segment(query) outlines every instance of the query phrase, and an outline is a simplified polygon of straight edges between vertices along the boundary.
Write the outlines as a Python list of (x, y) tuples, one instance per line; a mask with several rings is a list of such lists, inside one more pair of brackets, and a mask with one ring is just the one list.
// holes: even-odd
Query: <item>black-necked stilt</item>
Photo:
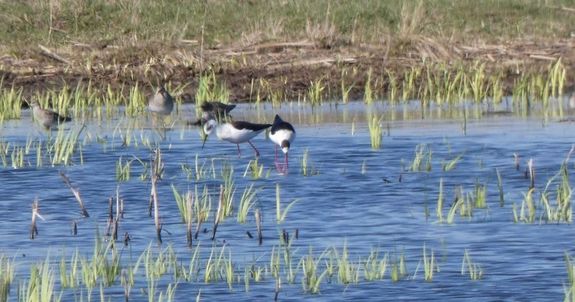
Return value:
[(228, 115), (230, 111), (234, 109), (237, 106), (234, 104), (227, 104), (217, 101), (206, 101), (201, 104), (201, 108), (203, 112), (211, 112), (215, 117), (219, 119)]
[(48, 130), (54, 126), (62, 123), (71, 121), (71, 117), (63, 116), (51, 110), (46, 109), (42, 109), (39, 104), (35, 99), (30, 104), (33, 110), (33, 116), (36, 121), (41, 124), (44, 128)]
[(170, 115), (172, 111), (174, 106), (174, 102), (172, 97), (166, 90), (162, 85), (157, 90), (155, 94), (149, 98), (148, 108), (150, 112), (154, 114), (165, 115)]
[(219, 124), (218, 123), (214, 116), (210, 115), (204, 125), (203, 129), (206, 135), (204, 137), (202, 147), (203, 148), (208, 136), (215, 130), (217, 136), (220, 140), (224, 140), (236, 144), (238, 149), (238, 155), (241, 156), (239, 144), (247, 142), (254, 150), (257, 157), (259, 157), (259, 152), (256, 147), (252, 144), (250, 140), (269, 127), (273, 125), (269, 124), (258, 124), (242, 121), (235, 121)]
[(290, 147), (296, 136), (295, 130), (291, 124), (282, 120), (279, 115), (276, 114), (269, 136), (270, 140), (276, 144), (275, 149), (275, 158), (276, 168), (281, 171), (278, 165), (278, 152), (277, 150), (279, 146), (285, 155), (285, 160), (284, 162), (286, 171), (288, 166), (288, 152)]
[(204, 101), (200, 106), (202, 113), (202, 117), (197, 120), (198, 121), (192, 122), (188, 122), (188, 125), (200, 126), (207, 122), (208, 118), (215, 118), (219, 122), (231, 117), (228, 113), (237, 106), (234, 104), (227, 104), (217, 101)]

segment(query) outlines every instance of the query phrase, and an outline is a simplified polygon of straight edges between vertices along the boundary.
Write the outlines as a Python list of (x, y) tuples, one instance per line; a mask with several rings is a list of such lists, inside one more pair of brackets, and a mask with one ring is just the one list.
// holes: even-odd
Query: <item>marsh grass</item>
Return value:
[(280, 190), (280, 186), (278, 182), (276, 185), (276, 221), (278, 224), (282, 223), (285, 219), (290, 209), (295, 205), (298, 200), (299, 199), (296, 199), (289, 203), (287, 207), (286, 207), (282, 211), (281, 205)]
[(470, 279), (475, 281), (478, 280), (482, 279), (483, 275), (483, 271), (480, 265), (474, 262), (471, 257), (470, 254), (467, 249), (465, 249), (461, 267), (461, 275), (468, 275)]
[[(543, 213), (540, 214), (540, 219), (549, 222), (557, 223), (561, 222), (570, 223), (572, 222), (572, 202), (571, 204), (572, 190), (569, 180), (568, 161), (567, 159), (562, 165), (559, 172), (549, 179), (544, 190), (540, 195), (540, 199)], [(556, 184), (556, 189), (554, 193), (555, 197), (555, 201), (553, 204), (551, 200), (552, 198), (552, 192), (549, 190), (552, 184)]]
[(242, 224), (246, 223), (249, 212), (253, 207), (257, 201), (257, 189), (254, 189), (254, 185), (252, 183), (250, 186), (245, 188), (243, 193), (240, 199), (240, 203), (238, 208), (237, 219), (238, 223)]
[(15, 268), (14, 265), (14, 261), (9, 259), (2, 255), (0, 258), (0, 301), (8, 301), (11, 286), (14, 279), (14, 272)]
[(32, 266), (29, 279), (20, 284), (18, 295), (22, 301), (39, 302), (60, 301), (62, 293), (57, 294), (55, 286), (56, 281), (54, 272), (50, 265), (50, 260), (47, 259), (43, 262)]
[(194, 235), (194, 239), (197, 239), (201, 228), (202, 224), (208, 220), (212, 205), (211, 201), (211, 197), (209, 193), (208, 186), (205, 184), (201, 195), (198, 194), (197, 186), (195, 187), (194, 196), (196, 196), (196, 202), (193, 204), (195, 205), (193, 211), (196, 215), (196, 231)]
[[(0, 89), (0, 123), (1, 123), (7, 120), (20, 118), (21, 114), (21, 110), (22, 100), (21, 102), (22, 94), (22, 89), (17, 89), (13, 87), (9, 89)], [(0, 88), (4, 79), (4, 78), (0, 78)]]
[(461, 187), (459, 187), (456, 192), (455, 200), (452, 203), (447, 215), (446, 222), (449, 224), (453, 224), (458, 213), (463, 217), (467, 216), (467, 217), (471, 218), (473, 208), (470, 203), (470, 199), (466, 197)]
[[(340, 84), (342, 103), (344, 103), (345, 104), (349, 102), (349, 95), (352, 90), (355, 86), (355, 83), (347, 84), (345, 79), (349, 72), (349, 70), (345, 68), (344, 67), (341, 71), (341, 80)], [(352, 77), (354, 77), (357, 73), (357, 69), (353, 69), (352, 72)]]
[(251, 174), (251, 179), (256, 180), (261, 178), (266, 175), (264, 175), (264, 166), (263, 164), (259, 164), (259, 159), (254, 159), (256, 160), (250, 160), (247, 165), (243, 175), (243, 177), (245, 177), (249, 174)]
[(367, 281), (371, 281), (380, 280), (384, 278), (388, 267), (389, 256), (387, 252), (380, 258), (378, 249), (372, 249), (369, 255), (363, 264), (364, 278)]
[(302, 257), (300, 261), (298, 266), (301, 267), (303, 275), (302, 282), (303, 290), (312, 294), (320, 294), (320, 286), (322, 281), (326, 276), (328, 272), (327, 269), (320, 273), (320, 264), (325, 255), (325, 252), (316, 258), (310, 248), (309, 254)]
[(131, 164), (133, 160), (129, 160), (123, 161), (122, 155), (116, 163), (116, 167), (115, 172), (116, 170), (116, 180), (119, 182), (125, 182), (129, 180), (130, 179), (131, 165)]
[(402, 253), (398, 255), (396, 254), (393, 258), (391, 264), (391, 270), (390, 275), (391, 279), (393, 282), (397, 282), (406, 277), (407, 275), (407, 267), (405, 261), (405, 255), (402, 251)]
[(564, 301), (575, 301), (575, 267), (573, 263), (573, 260), (566, 252), (564, 256), (568, 280), (567, 278), (567, 285), (564, 285)]
[(80, 255), (77, 249), (68, 262), (64, 254), (61, 259), (60, 264), (59, 270), (60, 274), (60, 286), (63, 288), (75, 288), (79, 286), (81, 273), (79, 263), (80, 265)]
[(382, 123), (383, 117), (383, 116), (378, 118), (377, 115), (373, 114), (368, 114), (368, 126), (370, 137), (371, 148), (375, 150), (381, 148), (382, 139), (383, 131), (381, 123)]
[(204, 272), (204, 283), (209, 283), (216, 282), (223, 279), (225, 275), (226, 278), (231, 274), (233, 275), (233, 270), (230, 270), (231, 262), (231, 253), (229, 257), (226, 257), (226, 249), (223, 245), (219, 250), (215, 247), (212, 247), (209, 257), (205, 265)]
[(346, 242), (344, 245), (341, 250), (341, 252), (334, 248), (332, 252), (334, 256), (337, 261), (337, 270), (338, 282), (343, 284), (359, 283), (359, 274), (360, 270), (358, 264), (354, 263), (349, 260), (349, 254)]
[(53, 167), (59, 164), (67, 165), (71, 164), (72, 157), (77, 149), (78, 145), (78, 140), (81, 134), (85, 128), (85, 125), (81, 125), (83, 126), (75, 129), (71, 131), (66, 131), (62, 128), (58, 129), (58, 133), (54, 139), (49, 141), (47, 147), (47, 152), (51, 157), (51, 163)]
[(302, 175), (305, 176), (310, 176), (317, 175), (319, 174), (319, 170), (314, 167), (311, 162), (309, 154), (309, 150), (306, 148), (303, 153), (303, 155), (300, 162), (300, 170)]
[(193, 200), (193, 193), (190, 191), (188, 191), (184, 194), (178, 192), (177, 188), (172, 184), (171, 186), (174, 197), (175, 200), (183, 223), (188, 223), (189, 221), (188, 219), (191, 213), (188, 208), (187, 204), (187, 200), (188, 198), (192, 198)]
[(447, 161), (448, 162), (442, 162), (442, 170), (446, 172), (450, 171), (456, 168), (457, 164), (459, 163), (463, 156), (463, 154), (461, 154), (452, 159)]
[(473, 204), (474, 208), (478, 208), (480, 209), (487, 208), (486, 197), (487, 193), (487, 189), (485, 184), (476, 183), (474, 187), (473, 195), (469, 196), (474, 200)]
[(311, 105), (312, 106), (318, 106), (322, 104), (323, 102), (323, 94), (325, 89), (325, 85), (323, 84), (323, 80), (324, 79), (320, 78), (319, 79), (311, 82), (307, 93), (306, 99)]
[(433, 281), (434, 274), (435, 272), (439, 272), (439, 268), (436, 262), (434, 252), (435, 251), (431, 250), (428, 252), (426, 247), (424, 244), (423, 251), (423, 260), (424, 276), (424, 280), (429, 282)]
[(208, 101), (212, 101), (216, 100), (225, 103), (229, 103), (229, 97), (230, 93), (226, 85), (218, 80), (214, 71), (200, 76), (199, 81), (198, 88), (195, 95), (195, 100), (196, 104), (195, 108), (197, 117), (201, 116), (201, 106), (204, 102)]
[(373, 71), (371, 67), (367, 72), (367, 78), (365, 82), (364, 91), (364, 102), (367, 104), (372, 104), (375, 98), (374, 92), (372, 86), (372, 75)]
[(414, 172), (418, 172), (423, 171), (430, 172), (432, 168), (432, 151), (430, 147), (426, 144), (420, 144), (416, 146), (414, 158), (410, 166), (410, 171)]
[(536, 221), (536, 208), (533, 195), (534, 191), (534, 188), (532, 188), (527, 191), (527, 193), (523, 193), (524, 197), (518, 215), (515, 203), (513, 207), (514, 222), (518, 222), (533, 223)]

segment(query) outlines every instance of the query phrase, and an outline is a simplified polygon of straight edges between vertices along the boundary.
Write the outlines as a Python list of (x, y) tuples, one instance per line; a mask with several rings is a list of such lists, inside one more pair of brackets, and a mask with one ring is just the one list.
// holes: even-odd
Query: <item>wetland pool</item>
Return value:
[[(493, 115), (475, 119), (471, 113), (463, 126), (461, 117), (441, 110), (424, 118), (407, 118), (420, 112), (390, 112), (389, 108), (377, 108), (383, 117), (381, 124), (384, 132), (381, 149), (371, 149), (365, 104), (327, 105), (314, 110), (294, 104), (275, 108), (240, 104), (232, 113), (235, 119), (271, 123), (276, 112), (294, 125), (298, 135), (291, 148), (289, 172), (283, 176), (274, 167), (274, 144), (263, 134), (252, 140), (262, 154), (256, 165), (263, 172), (256, 176), (253, 150), (246, 144), (241, 145), (242, 156), (238, 158), (235, 145), (210, 137), (203, 148), (198, 128), (186, 126), (184, 121), (194, 115), (194, 106), (182, 106), (172, 119), (170, 130), (161, 131), (151, 126), (149, 118), (115, 118), (103, 122), (86, 120), (70, 165), (50, 165), (50, 154), (36, 154), (45, 147), (33, 147), (58, 135), (58, 131), (46, 132), (32, 125), (29, 111), (19, 120), (5, 121), (1, 133), (5, 160), (0, 175), (2, 206), (0, 214), (0, 252), (15, 264), (14, 280), (10, 287), (9, 301), (18, 300), (18, 289), (30, 276), (31, 267), (47, 261), (55, 280), (55, 296), (67, 301), (98, 299), (117, 301), (125, 297), (124, 275), (133, 272), (129, 301), (165, 301), (214, 300), (293, 301), (396, 300), (557, 301), (571, 296), (566, 257), (574, 255), (571, 197), (574, 162), (568, 155), (574, 143), (575, 124), (538, 116)], [(117, 195), (124, 201), (123, 217), (119, 223), (119, 240), (113, 249), (118, 253), (119, 269), (108, 284), (99, 275), (90, 291), (79, 274), (76, 287), (64, 288), (61, 283), (61, 262), (66, 263), (70, 275), (75, 252), (89, 261), (98, 237), (104, 247), (108, 244), (109, 198)], [(173, 190), (183, 194), (189, 190), (210, 205), (197, 239), (188, 247), (185, 227)], [(157, 186), (163, 242), (157, 243), (154, 219), (149, 215), (151, 160), (156, 146), (161, 150), (164, 169)], [(221, 184), (232, 190), (231, 214), (219, 223), (215, 240), (211, 240)], [(241, 196), (251, 185), (256, 193), (244, 224), (237, 221)], [(63, 171), (80, 192), (90, 216), (83, 218), (72, 193), (59, 174)], [(43, 220), (37, 220), (39, 234), (33, 241), (29, 238), (32, 203), (37, 198)], [(22, 167), (13, 167), (10, 150), (28, 145)], [(142, 264), (164, 262), (166, 267), (155, 276)], [(258, 245), (255, 211), (261, 212), (263, 243)], [(129, 178), (118, 179), (119, 159), (124, 165), (130, 161)], [(281, 215), (292, 202), (282, 222), (277, 221), (276, 196), (281, 196)], [(60, 126), (63, 133), (81, 128), (81, 121)], [(534, 173), (533, 190), (527, 164), (531, 159)], [(125, 232), (131, 237), (126, 247), (122, 241)], [(114, 259), (114, 254), (107, 249), (103, 258)], [(150, 251), (150, 260), (140, 256)], [(78, 234), (71, 233), (75, 223)], [(188, 276), (177, 270), (189, 270)]]

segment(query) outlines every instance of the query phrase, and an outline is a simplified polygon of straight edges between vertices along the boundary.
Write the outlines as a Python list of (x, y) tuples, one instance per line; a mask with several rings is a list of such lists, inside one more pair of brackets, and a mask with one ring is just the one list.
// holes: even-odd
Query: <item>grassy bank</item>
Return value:
[(72, 42), (130, 45), (140, 46), (148, 43), (161, 47), (187, 40), (205, 41), (207, 47), (239, 43), (256, 43), (266, 41), (281, 41), (307, 38), (313, 40), (319, 39), (329, 45), (340, 43), (380, 43), (385, 35), (421, 35), (434, 38), (449, 38), (465, 41), (485, 40), (496, 41), (525, 37), (556, 38), (568, 38), (575, 27), (573, 15), (574, 0), (543, 1), (537, 0), (492, 0), (474, 1), (470, 0), (400, 1), (391, 0), (333, 1), (274, 0), (270, 1), (249, 0), (217, 1), (156, 1), (150, 0), (128, 1), (103, 1), (40, 0), (36, 1), (1, 1), (0, 6), (4, 21), (0, 36), (6, 50), (27, 52), (30, 45), (39, 43), (58, 46)]
[[(364, 86), (369, 67), (383, 88), (390, 85), (387, 73), (403, 74), (408, 67), (434, 63), (470, 68), (485, 61), (487, 75), (512, 74), (506, 83), (506, 91), (512, 91), (514, 74), (540, 71), (561, 57), (568, 71), (572, 71), (572, 32), (575, 27), (575, 2), (571, 0), (543, 1), (496, 0), (474, 1), (385, 1), (373, 0), (355, 1), (251, 0), (219, 1), (87, 1), (52, 0), (48, 1), (0, 1), (0, 15), (4, 21), (0, 23), (0, 76), (5, 77), (2, 86), (47, 89), (93, 80), (94, 84), (133, 85), (136, 81), (152, 86), (162, 81), (188, 87), (191, 93), (198, 87), (198, 75), (213, 72), (229, 86), (232, 101), (252, 101), (253, 82), (264, 80), (270, 91), (287, 86), (285, 97), (294, 98), (307, 92), (319, 79), (331, 91), (339, 90), (342, 80), (347, 77), (358, 86)], [(351, 97), (361, 97), (360, 89), (351, 88)], [(272, 99), (269, 92), (261, 98)]]

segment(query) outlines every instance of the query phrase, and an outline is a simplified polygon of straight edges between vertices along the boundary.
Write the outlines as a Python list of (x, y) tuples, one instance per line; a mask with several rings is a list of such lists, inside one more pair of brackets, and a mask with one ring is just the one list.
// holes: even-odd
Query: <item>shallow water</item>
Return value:
[[(558, 172), (573, 143), (574, 124), (540, 117), (488, 116), (476, 119), (471, 111), (464, 130), (461, 115), (443, 112), (440, 117), (429, 115), (422, 119), (404, 118), (418, 115), (420, 111), (379, 107), (370, 109), (383, 113), (385, 133), (381, 150), (371, 150), (363, 104), (327, 105), (311, 114), (309, 109), (293, 103), (279, 108), (239, 105), (234, 112), (234, 118), (260, 122), (272, 120), (277, 111), (297, 129), (297, 138), (291, 149), (289, 174), (279, 174), (274, 167), (274, 145), (262, 135), (253, 140), (262, 155), (260, 160), (269, 176), (254, 180), (243, 174), (254, 155), (249, 145), (242, 145), (242, 157), (238, 158), (235, 145), (209, 138), (203, 151), (197, 129), (184, 126), (184, 120), (191, 119), (193, 108), (184, 106), (163, 140), (146, 117), (137, 118), (142, 129), (132, 130), (133, 137), (147, 137), (161, 146), (165, 167), (164, 176), (158, 185), (161, 218), (164, 226), (163, 247), (171, 244), (182, 259), (188, 259), (192, 253), (186, 246), (185, 230), (171, 188), (173, 184), (180, 192), (207, 184), (213, 197), (212, 212), (216, 207), (221, 167), (226, 162), (234, 166), (235, 198), (237, 203), (245, 187), (253, 184), (259, 189), (257, 205), (263, 213), (263, 246), (246, 236), (246, 232), (257, 233), (252, 211), (247, 225), (239, 225), (233, 215), (220, 224), (214, 244), (209, 233), (200, 233), (201, 259), (208, 259), (212, 244), (231, 250), (237, 274), (243, 274), (243, 268), (253, 263), (269, 264), (272, 247), (278, 245), (279, 232), (285, 229), (293, 238), (296, 228), (300, 236), (292, 242), (295, 264), (312, 249), (316, 257), (328, 248), (348, 248), (351, 262), (366, 258), (374, 247), (392, 258), (405, 255), (407, 275), (397, 282), (390, 281), (390, 264), (383, 280), (366, 282), (360, 269), (359, 283), (346, 285), (337, 282), (337, 275), (322, 282), (320, 295), (303, 292), (301, 268), (293, 285), (283, 279), (279, 299), (283, 301), (315, 300), (328, 301), (351, 300), (468, 300), (472, 301), (517, 300), (557, 301), (564, 298), (564, 285), (568, 283), (564, 254), (573, 254), (573, 225), (566, 223), (545, 222), (538, 199), (549, 179)], [(124, 265), (132, 263), (149, 244), (156, 246), (154, 223), (148, 212), (150, 182), (137, 178), (145, 170), (134, 160), (130, 181), (118, 183), (114, 175), (119, 156), (150, 161), (151, 151), (143, 145), (124, 147), (118, 135), (130, 120), (113, 120), (103, 123), (86, 121), (82, 151), (83, 161), (76, 154), (73, 165), (36, 168), (34, 151), (26, 157), (32, 166), (18, 169), (7, 167), (0, 170), (2, 205), (0, 250), (19, 263), (16, 279), (27, 277), (29, 264), (44, 260), (48, 253), (56, 264), (64, 251), (68, 256), (77, 248), (84, 254), (91, 255), (97, 227), (103, 235), (108, 215), (108, 198), (115, 195), (117, 186), (125, 204), (125, 216), (120, 225), (120, 234), (129, 233), (132, 239), (124, 255)], [(274, 298), (275, 279), (268, 273), (260, 283), (252, 282), (247, 293), (242, 280), (230, 290), (224, 280), (206, 285), (201, 278), (195, 282), (179, 282), (175, 300), (188, 300), (201, 292), (201, 300), (270, 300)], [(472, 218), (457, 216), (454, 224), (439, 221), (436, 211), (440, 180), (443, 179), (445, 202), (442, 213), (446, 217), (459, 186), (466, 194), (472, 192), (477, 183), (487, 187), (487, 209), (474, 209)], [(514, 222), (513, 205), (519, 210), (530, 183), (524, 174), (529, 159), (533, 160), (536, 176), (534, 197), (538, 206), (536, 223)], [(49, 134), (31, 126), (27, 113), (21, 120), (6, 122), (2, 130), (3, 141), (24, 145), (29, 138), (47, 139)], [(209, 167), (213, 161), (218, 179), (189, 180), (181, 168), (182, 164), (194, 165), (196, 154)], [(431, 171), (408, 171), (419, 144), (426, 144), (432, 152)], [(78, 205), (58, 174), (63, 170), (80, 190), (91, 217), (80, 218)], [(460, 273), (465, 249), (482, 268), (483, 278), (475, 281)], [(439, 268), (431, 282), (424, 281), (422, 262), (423, 247), (434, 252)], [(41, 212), (46, 221), (38, 221), (39, 235), (34, 241), (28, 238), (32, 202), (38, 196)], [(276, 183), (280, 185), (282, 206), (297, 199), (283, 224), (275, 224)], [(132, 292), (131, 301), (148, 300), (139, 288), (147, 285), (142, 275)], [(306, 149), (313, 176), (302, 176), (300, 165)], [(496, 168), (502, 174), (505, 204), (500, 207)], [(452, 171), (442, 171), (442, 164), (460, 155), (461, 159)], [(104, 291), (115, 301), (124, 295), (118, 285)], [(173, 279), (168, 275), (159, 282), (159, 290), (164, 290)], [(78, 222), (78, 236), (71, 235), (72, 221)], [(520, 157), (519, 171), (515, 168), (514, 153)], [(68, 289), (63, 300), (75, 300)], [(568, 164), (571, 183), (573, 163), (571, 159)], [(558, 184), (552, 182), (548, 189), (554, 193)], [(213, 222), (211, 218), (204, 226), (210, 231)], [(78, 122), (65, 128), (78, 127)]]

